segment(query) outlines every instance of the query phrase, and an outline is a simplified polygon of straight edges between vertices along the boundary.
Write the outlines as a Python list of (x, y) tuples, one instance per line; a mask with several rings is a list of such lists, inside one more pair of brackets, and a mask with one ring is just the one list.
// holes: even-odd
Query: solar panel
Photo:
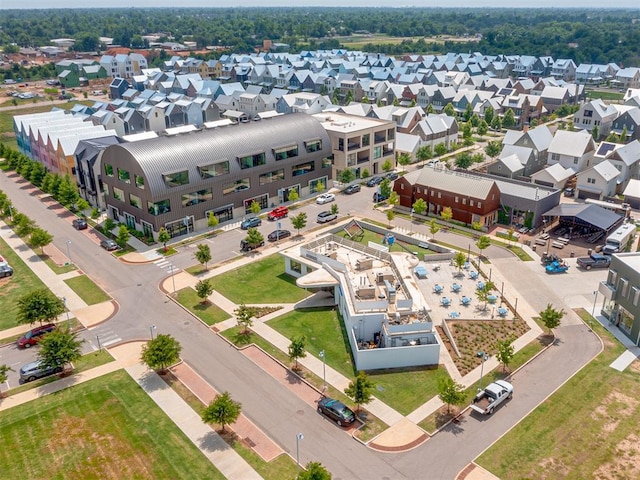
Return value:
[(605, 143), (603, 142), (598, 149), (596, 155), (606, 156), (607, 154), (615, 149), (616, 145), (612, 143)]

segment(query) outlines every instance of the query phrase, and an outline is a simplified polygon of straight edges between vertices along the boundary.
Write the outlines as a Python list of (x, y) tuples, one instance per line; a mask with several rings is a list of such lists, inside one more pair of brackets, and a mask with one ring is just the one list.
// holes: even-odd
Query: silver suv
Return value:
[(59, 373), (63, 370), (62, 366), (50, 367), (48, 368), (43, 366), (39, 360), (26, 364), (21, 367), (19, 372), (20, 376), (20, 380), (23, 382), (30, 382), (43, 377), (49, 376), (55, 373)]
[(329, 211), (323, 211), (317, 215), (317, 222), (320, 223), (325, 223), (330, 222), (334, 220), (336, 220), (337, 216), (336, 214), (332, 213)]

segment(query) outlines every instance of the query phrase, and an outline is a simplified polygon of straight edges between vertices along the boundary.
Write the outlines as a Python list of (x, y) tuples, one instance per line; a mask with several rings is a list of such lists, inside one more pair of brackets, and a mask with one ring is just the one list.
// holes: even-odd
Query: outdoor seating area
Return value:
[(441, 305), (445, 307), (447, 307), (451, 305), (451, 300), (450, 298), (445, 296), (446, 297), (442, 297), (441, 301)]
[(435, 284), (433, 288), (433, 292), (437, 294), (439, 294), (443, 292), (444, 288), (443, 286), (439, 284)]
[(479, 275), (477, 271), (471, 271), (469, 274), (469, 278), (473, 280), (475, 280), (477, 279)]
[(471, 303), (472, 299), (471, 297), (463, 296), (460, 301), (460, 303), (464, 306), (469, 306)]
[(414, 274), (420, 279), (428, 278), (427, 277), (427, 270), (424, 266), (420, 265), (419, 265), (414, 268)]
[(503, 307), (499, 307), (497, 310), (497, 312), (498, 316), (503, 318), (507, 316), (508, 312), (508, 309)]
[(451, 289), (452, 292), (457, 293), (461, 291), (462, 289), (462, 285), (458, 283), (453, 283)]

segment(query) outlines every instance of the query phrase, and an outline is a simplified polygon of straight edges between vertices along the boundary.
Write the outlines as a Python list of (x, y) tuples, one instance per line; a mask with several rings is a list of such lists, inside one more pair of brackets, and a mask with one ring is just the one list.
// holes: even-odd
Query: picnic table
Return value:
[(447, 307), (451, 304), (451, 300), (447, 297), (443, 297), (441, 300), (441, 305)]
[(464, 306), (468, 306), (471, 302), (471, 297), (463, 296), (461, 299), (461, 304)]
[(505, 317), (508, 313), (508, 309), (507, 309), (503, 307), (499, 307), (497, 310), (498, 315), (501, 317)]
[(438, 293), (436, 294), (442, 293), (443, 289), (443, 286), (439, 284), (435, 284), (433, 288), (434, 293)]
[(481, 290), (485, 288), (485, 282), (482, 281), (478, 281), (477, 284), (477, 288)]
[(490, 294), (492, 295), (488, 295), (487, 298), (488, 303), (493, 304), (496, 302), (498, 297), (496, 295)]
[(453, 283), (452, 287), (452, 291), (455, 293), (460, 292), (462, 288), (462, 285), (457, 283)]
[(469, 274), (470, 279), (474, 280), (478, 278), (478, 272), (476, 271), (471, 271)]

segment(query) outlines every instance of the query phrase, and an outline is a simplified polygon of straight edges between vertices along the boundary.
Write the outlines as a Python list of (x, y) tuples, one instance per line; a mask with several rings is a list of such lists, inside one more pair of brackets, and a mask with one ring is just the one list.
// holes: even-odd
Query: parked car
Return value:
[(327, 397), (323, 397), (318, 403), (318, 412), (325, 415), (336, 422), (340, 426), (344, 426), (352, 424), (355, 420), (355, 416), (354, 412), (341, 402), (337, 400)]
[(477, 394), (470, 408), (477, 412), (484, 415), (491, 415), (497, 406), (505, 400), (513, 398), (513, 385), (503, 380), (498, 380), (495, 382), (491, 383), (482, 391)]
[(393, 171), (388, 173), (387, 172), (386, 178), (392, 181), (398, 178), (399, 178), (399, 174), (397, 172)]
[(250, 217), (244, 219), (241, 224), (241, 229), (246, 230), (257, 227), (261, 225), (261, 219), (258, 217)]
[(378, 176), (374, 176), (369, 179), (366, 184), (369, 187), (373, 187), (378, 185), (382, 182), (383, 178)]
[(343, 190), (343, 193), (348, 195), (356, 193), (361, 191), (361, 187), (360, 184), (352, 184)]
[(78, 230), (88, 229), (88, 224), (86, 220), (87, 219), (81, 218), (75, 218), (72, 223), (74, 227)]
[(23, 382), (30, 382), (43, 377), (49, 376), (53, 374), (62, 372), (63, 368), (62, 366), (50, 367), (44, 367), (39, 360), (26, 364), (21, 367), (19, 372), (20, 376), (20, 380)]
[(373, 201), (377, 203), (380, 202), (384, 201), (388, 199), (388, 196), (386, 196), (379, 192), (375, 192), (373, 195)]
[(280, 230), (275, 230), (269, 234), (267, 238), (271, 242), (277, 241), (291, 236), (291, 232), (289, 230), (285, 230), (279, 229)]
[(332, 213), (329, 211), (323, 211), (317, 215), (317, 222), (320, 223), (325, 223), (333, 221), (337, 219), (337, 214)]
[(118, 249), (119, 247), (115, 241), (111, 239), (103, 239), (100, 243), (101, 247), (108, 251), (113, 251)]
[(573, 197), (575, 193), (575, 189), (573, 188), (568, 188), (564, 190), (564, 196), (567, 197)]
[(57, 327), (53, 324), (47, 324), (32, 329), (27, 332), (21, 337), (16, 341), (16, 345), (20, 348), (29, 348), (32, 346), (37, 344), (44, 335), (52, 331)]
[(267, 215), (267, 219), (271, 221), (277, 220), (288, 216), (288, 208), (285, 206), (280, 206), (275, 208)]
[(265, 241), (262, 241), (258, 244), (250, 244), (246, 239), (242, 239), (240, 243), (240, 250), (243, 252), (247, 252), (258, 248), (264, 246)]
[(6, 264), (0, 264), (0, 278), (10, 277), (12, 276), (14, 272), (12, 267), (5, 263)]
[(335, 195), (331, 193), (326, 193), (321, 195), (316, 198), (316, 203), (319, 204), (324, 204), (332, 202), (335, 200)]

